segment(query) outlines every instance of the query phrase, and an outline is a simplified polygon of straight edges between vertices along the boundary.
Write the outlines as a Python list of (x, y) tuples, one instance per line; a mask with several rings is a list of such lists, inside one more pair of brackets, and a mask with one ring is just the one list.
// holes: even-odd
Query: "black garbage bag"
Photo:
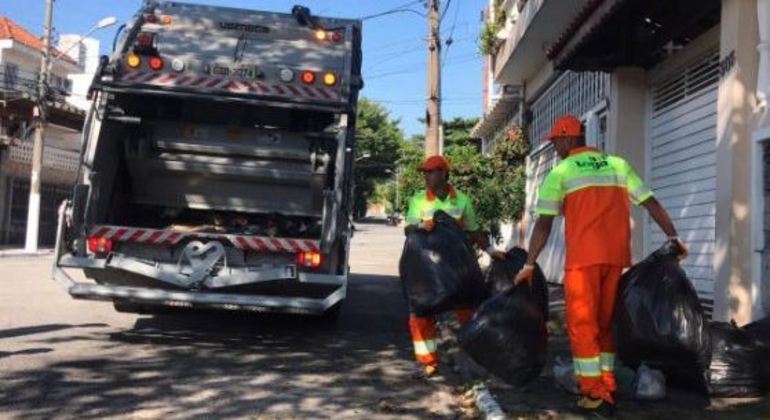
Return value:
[[(485, 285), (492, 296), (506, 291), (513, 287), (513, 279), (526, 262), (527, 256), (527, 252), (521, 248), (516, 247), (509, 250), (506, 254), (505, 260), (493, 260), (485, 274)], [(534, 297), (539, 306), (542, 310), (544, 319), (547, 321), (549, 316), (549, 309), (548, 286), (544, 275), (539, 265), (535, 263), (535, 269), (531, 285)]]
[(703, 311), (696, 292), (677, 259), (678, 245), (670, 241), (643, 261), (635, 265), (623, 275), (619, 289), (615, 312), (615, 336), (618, 356), (623, 363), (635, 368), (644, 362), (651, 368), (662, 370), (671, 383), (697, 390), (705, 393), (707, 389), (707, 371), (710, 362), (711, 348), (707, 319)]
[(743, 326), (742, 329), (753, 339), (757, 346), (770, 348), (770, 317), (766, 317), (764, 318)]
[(769, 364), (770, 348), (759, 345), (749, 332), (730, 323), (718, 322), (713, 322), (710, 327), (712, 354), (710, 369), (709, 394), (715, 397), (749, 397), (762, 396), (767, 392), (770, 379)]
[(412, 312), (419, 316), (435, 315), (460, 306), (475, 306), (481, 303), (487, 296), (483, 283), (483, 278), (475, 252), (467, 240), (467, 236), (453, 218), (440, 210), (434, 215), (435, 229), (429, 233), (422, 230), (416, 230), (408, 235), (400, 260), (399, 270), (404, 292)]
[(547, 349), (547, 332), (542, 310), (529, 286), (521, 284), (489, 299), (477, 310), (473, 317), (459, 332), (458, 341), (461, 348), (478, 364), (494, 375), (513, 385), (521, 386), (538, 377), (546, 363)]

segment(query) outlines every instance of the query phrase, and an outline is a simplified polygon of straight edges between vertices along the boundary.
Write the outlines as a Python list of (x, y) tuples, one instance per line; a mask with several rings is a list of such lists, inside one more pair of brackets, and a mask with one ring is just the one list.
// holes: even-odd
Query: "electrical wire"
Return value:
[(419, 15), (425, 17), (426, 15), (417, 11), (413, 9), (409, 9), (409, 7), (417, 4), (422, 2), (422, 0), (417, 0), (408, 2), (385, 11), (378, 13), (358, 18), (363, 21), (372, 19), (396, 13), (407, 12), (411, 12)]

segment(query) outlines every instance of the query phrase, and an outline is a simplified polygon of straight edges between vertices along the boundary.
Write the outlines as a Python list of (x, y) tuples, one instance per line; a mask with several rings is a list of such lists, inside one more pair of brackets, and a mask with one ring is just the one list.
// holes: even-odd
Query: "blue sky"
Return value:
[[(379, 101), (392, 112), (393, 117), (401, 119), (401, 126), (409, 135), (423, 133), (424, 127), (416, 120), (424, 115), (427, 19), (412, 13), (400, 13), (364, 20), (364, 76), (366, 84), (363, 96)], [(442, 32), (445, 40), (451, 34), (454, 42), (443, 54), (442, 90), (444, 98), (442, 110), (445, 120), (456, 116), (477, 117), (481, 113), (482, 58), (477, 52), (476, 44), (480, 25), (480, 13), (487, 0), (442, 0), (442, 7), (449, 5), (442, 24)], [(330, 16), (359, 18), (390, 10), (403, 5), (420, 12), (425, 11), (421, 1), (394, 0), (187, 0), (187, 2), (288, 12), (295, 3), (310, 7), (313, 13)], [(54, 26), (57, 34), (85, 33), (100, 19), (107, 16), (115, 16), (122, 22), (128, 20), (141, 4), (141, 0), (56, 0), (54, 8)], [(45, 0), (0, 0), (0, 12), (33, 32), (42, 34)], [(103, 53), (110, 49), (117, 25), (94, 34), (102, 43)]]

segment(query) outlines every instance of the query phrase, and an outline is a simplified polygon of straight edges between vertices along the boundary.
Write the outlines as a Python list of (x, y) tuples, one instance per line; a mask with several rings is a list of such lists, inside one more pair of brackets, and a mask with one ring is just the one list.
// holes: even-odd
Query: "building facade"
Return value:
[[(662, 2), (631, 0), (514, 0), (490, 3), (489, 18), (501, 13), (516, 18), (500, 30), (486, 66), (492, 90), (520, 92), (508, 99), (489, 97), (484, 117), (474, 131), (489, 149), (509, 125), (526, 126), (533, 150), (528, 160), (527, 213), (511, 230), (508, 246), (525, 245), (533, 224), (533, 210), (539, 185), (557, 160), (551, 146), (543, 140), (554, 120), (567, 112), (584, 120), (589, 145), (626, 158), (647, 180), (666, 209), (692, 252), (683, 265), (706, 307), (712, 310), (714, 319), (745, 323), (770, 313), (770, 246), (765, 250), (765, 238), (770, 239), (770, 212), (765, 212), (765, 203), (770, 195), (765, 179), (770, 180), (770, 151), (766, 100), (770, 74), (768, 31), (770, 27), (770, 0), (673, 0)], [(639, 261), (662, 244), (667, 238), (643, 212), (636, 208), (632, 221), (634, 261)], [(564, 253), (563, 227), (559, 223), (540, 260), (550, 280), (561, 282)]]
[[(37, 87), (43, 44), (39, 37), (5, 17), (0, 17), (0, 246), (18, 246), (24, 243), (25, 238), (30, 179), (34, 120), (33, 112), (37, 99)], [(49, 118), (46, 130), (42, 184), (40, 232), (39, 242), (44, 245), (53, 245), (56, 226), (56, 210), (60, 202), (67, 197), (75, 180), (79, 161), (80, 134), (85, 112), (66, 102), (72, 91), (72, 83), (67, 76), (83, 73), (84, 69), (67, 55), (52, 63), (49, 81), (49, 94), (46, 98)]]

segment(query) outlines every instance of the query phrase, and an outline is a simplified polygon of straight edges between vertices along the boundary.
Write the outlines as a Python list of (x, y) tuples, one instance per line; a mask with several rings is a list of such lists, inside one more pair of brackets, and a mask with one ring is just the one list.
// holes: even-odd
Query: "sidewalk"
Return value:
[(53, 254), (53, 248), (41, 248), (34, 252), (27, 252), (23, 247), (19, 248), (10, 246), (8, 247), (0, 246), (0, 258), (13, 257), (31, 257), (48, 256)]
[[(548, 362), (540, 376), (533, 382), (522, 388), (515, 388), (494, 378), (487, 377), (486, 382), (489, 389), (509, 418), (533, 419), (574, 418), (573, 409), (577, 398), (557, 386), (554, 381), (553, 370), (555, 360), (558, 356), (563, 360), (571, 360), (568, 340), (564, 329), (565, 319), (563, 288), (558, 285), (550, 285), (550, 305), (551, 314), (549, 323)], [(687, 390), (675, 388), (668, 386), (666, 400), (655, 402), (644, 402), (635, 400), (629, 397), (619, 396), (617, 403), (616, 418), (623, 419), (663, 419), (692, 420), (719, 419), (751, 419), (770, 418), (770, 395), (763, 398), (709, 398)]]

